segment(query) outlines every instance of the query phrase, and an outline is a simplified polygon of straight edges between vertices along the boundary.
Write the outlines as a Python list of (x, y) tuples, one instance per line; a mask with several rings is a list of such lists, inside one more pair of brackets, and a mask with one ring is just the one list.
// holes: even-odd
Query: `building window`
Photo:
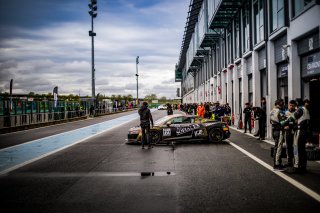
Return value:
[(278, 87), (278, 99), (282, 98), (287, 106), (288, 102), (288, 77), (284, 77), (282, 78), (278, 78), (278, 83), (277, 81)]
[(220, 60), (221, 62), (220, 57), (220, 47), (219, 46), (220, 44), (217, 45), (216, 54), (216, 69), (217, 75), (220, 71)]
[(245, 6), (243, 13), (242, 19), (243, 27), (243, 51), (246, 52), (250, 50), (250, 19), (249, 4), (248, 2)]
[(241, 115), (242, 111), (242, 78), (239, 78), (239, 112)]
[(272, 21), (271, 19), (272, 27), (272, 31), (273, 31), (282, 27), (285, 23), (285, 19), (284, 4), (284, 0), (272, 0)]
[(217, 75), (217, 62), (218, 64), (217, 59), (217, 48), (216, 44), (214, 44), (213, 49), (213, 53), (212, 58), (213, 56), (213, 63), (214, 75)]
[(227, 56), (228, 63), (229, 65), (232, 61), (232, 41), (231, 30), (229, 30), (227, 36), (227, 52), (228, 58)]
[(261, 97), (266, 97), (268, 93), (268, 78), (266, 69), (264, 69), (260, 71), (260, 75), (261, 89)]
[(225, 103), (229, 102), (227, 100), (227, 95), (228, 85), (229, 84), (225, 83)]
[(226, 47), (225, 49), (226, 44), (224, 40), (222, 40), (221, 43), (221, 68), (220, 66), (221, 70), (225, 67), (226, 61), (225, 57)]
[(235, 58), (240, 58), (240, 26), (239, 19), (236, 19), (235, 22), (235, 35), (234, 33), (235, 40), (234, 38), (235, 42), (235, 46), (234, 51)]
[(253, 102), (253, 87), (252, 74), (248, 75), (248, 91), (249, 103), (252, 104)]
[(254, 3), (254, 17), (255, 15), (254, 23), (255, 21), (254, 28), (255, 28), (254, 31), (255, 36), (254, 39), (254, 43), (256, 44), (264, 40), (264, 15), (263, 4), (263, 0), (256, 0)]
[(284, 64), (278, 64), (277, 67), (277, 77), (278, 75), (277, 84), (277, 96), (278, 100), (280, 98), (284, 100), (286, 105), (288, 104), (288, 64), (286, 63), (282, 63)]
[(292, 2), (293, 8), (292, 7), (293, 11), (293, 17), (299, 14), (307, 7), (313, 3), (315, 3), (315, 1), (313, 0), (292, 0), (293, 4)]

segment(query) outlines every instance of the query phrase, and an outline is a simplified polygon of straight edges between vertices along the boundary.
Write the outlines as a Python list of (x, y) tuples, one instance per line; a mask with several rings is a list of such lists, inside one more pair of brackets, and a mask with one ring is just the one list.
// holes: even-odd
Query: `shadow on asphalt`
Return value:
[[(214, 143), (207, 141), (164, 141), (166, 142), (162, 142), (155, 145), (153, 146), (164, 146), (181, 145), (223, 145), (231, 145), (228, 142), (224, 141), (216, 143)], [(128, 145), (141, 145), (141, 143), (137, 142), (135, 143), (125, 143)]]

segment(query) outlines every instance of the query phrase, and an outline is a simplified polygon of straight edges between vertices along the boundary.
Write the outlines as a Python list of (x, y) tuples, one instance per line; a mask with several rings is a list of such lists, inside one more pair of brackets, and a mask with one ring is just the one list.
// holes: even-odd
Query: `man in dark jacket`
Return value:
[(259, 136), (258, 140), (265, 140), (265, 136), (266, 122), (266, 99), (263, 97), (261, 100), (261, 107), (255, 107), (255, 109), (253, 109), (255, 118), (255, 120), (258, 120), (258, 132), (253, 136)]
[(167, 105), (167, 115), (172, 115), (173, 113), (173, 108), (171, 104), (169, 103), (165, 104)]
[(244, 115), (244, 131), (245, 129), (244, 133), (248, 132), (247, 131), (247, 126), (249, 127), (249, 131), (251, 134), (251, 116), (252, 110), (250, 104), (251, 103), (247, 103), (246, 102), (245, 107), (243, 111)]
[(259, 136), (260, 140), (264, 140), (265, 138), (266, 122), (267, 117), (266, 108), (266, 99), (263, 97), (261, 100), (261, 109), (259, 121)]
[(144, 147), (145, 141), (148, 145), (148, 148), (152, 148), (151, 142), (150, 139), (150, 120), (153, 128), (153, 119), (151, 113), (149, 108), (148, 110), (148, 103), (144, 101), (141, 107), (138, 111), (138, 112), (140, 116), (140, 124), (142, 132), (142, 140), (141, 138), (142, 145), (142, 149), (144, 149)]

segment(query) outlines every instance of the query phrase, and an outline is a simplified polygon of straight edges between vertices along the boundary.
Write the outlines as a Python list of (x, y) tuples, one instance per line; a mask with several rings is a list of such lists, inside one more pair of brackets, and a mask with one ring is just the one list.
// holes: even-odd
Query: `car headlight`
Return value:
[(142, 131), (140, 130), (133, 130), (128, 132), (130, 133), (128, 134), (138, 134)]
[(228, 125), (222, 125), (223, 132), (224, 131), (228, 131), (229, 130)]

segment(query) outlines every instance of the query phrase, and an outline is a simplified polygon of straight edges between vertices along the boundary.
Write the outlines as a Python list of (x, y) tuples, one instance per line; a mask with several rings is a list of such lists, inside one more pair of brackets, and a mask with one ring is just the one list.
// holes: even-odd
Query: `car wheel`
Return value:
[(156, 144), (160, 142), (161, 140), (161, 135), (159, 131), (152, 131), (150, 132), (151, 142), (154, 144)]
[(222, 141), (223, 139), (223, 132), (219, 129), (215, 128), (211, 130), (210, 129), (209, 136), (209, 141), (212, 142), (217, 143)]

